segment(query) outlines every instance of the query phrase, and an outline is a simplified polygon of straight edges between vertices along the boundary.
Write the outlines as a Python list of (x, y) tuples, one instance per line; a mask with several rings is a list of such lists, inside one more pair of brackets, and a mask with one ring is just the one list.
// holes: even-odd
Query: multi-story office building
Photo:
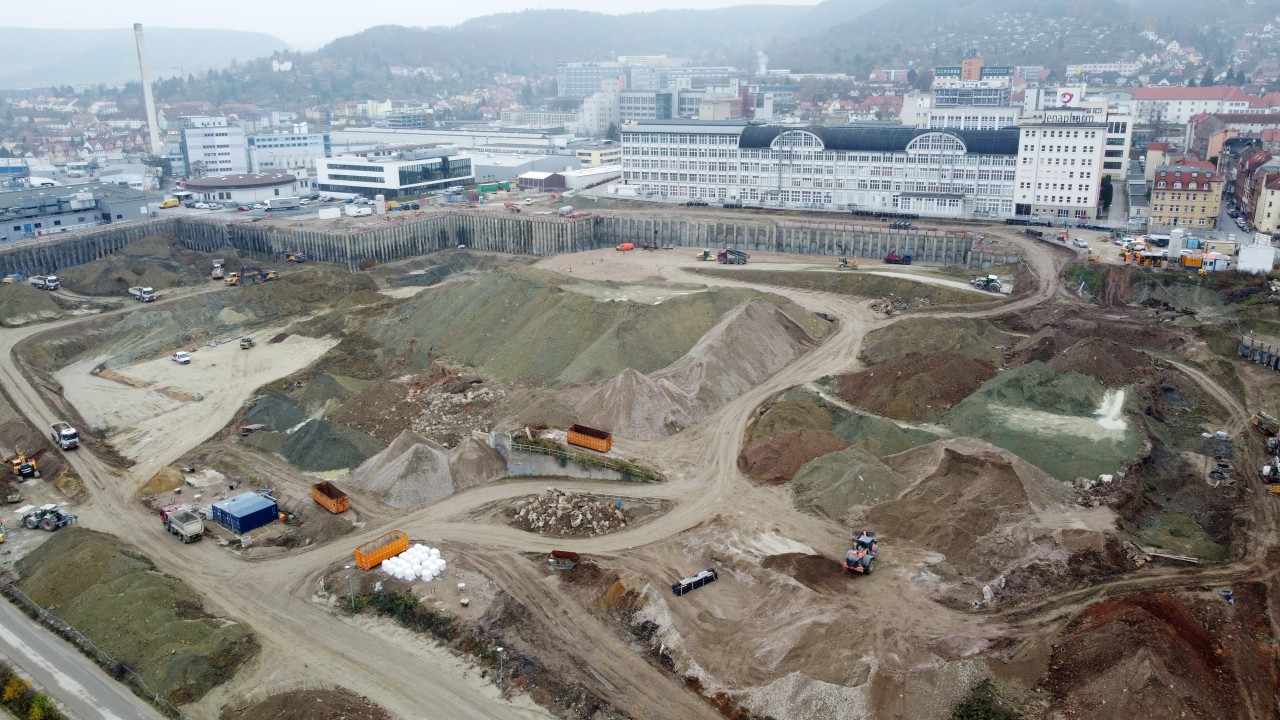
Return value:
[(577, 123), (579, 115), (577, 111), (565, 111), (526, 109), (504, 110), (500, 112), (500, 122), (505, 125), (512, 125), (531, 126), (544, 128), (565, 127), (571, 127)]
[(933, 106), (940, 108), (964, 106), (989, 107), (1006, 107), (1010, 106), (1014, 69), (1010, 66), (985, 66), (981, 57), (966, 58), (960, 66), (942, 66), (935, 68), (935, 77), (931, 88), (934, 95)]
[(813, 127), (751, 125), (744, 121), (647, 121), (622, 128), (623, 180), (645, 197), (737, 199), (747, 203), (835, 210), (855, 209), (953, 217), (970, 215), (1013, 216), (1019, 134), (1017, 129), (978, 131), (932, 130), (880, 125)]
[(1202, 113), (1219, 114), (1244, 113), (1251, 110), (1250, 100), (1239, 86), (1211, 86), (1207, 87), (1147, 87), (1115, 92), (1128, 94), (1132, 99), (1135, 115), (1141, 122), (1166, 125), (1186, 125), (1192, 117)]
[(1189, 227), (1207, 229), (1214, 228), (1220, 212), (1223, 178), (1212, 163), (1190, 160), (1181, 160), (1174, 164), (1161, 166), (1156, 169), (1151, 194), (1151, 225), (1165, 227)]
[(1046, 113), (1042, 119), (1025, 119), (1020, 126), (1016, 180), (1016, 215), (1042, 219), (1091, 220), (1096, 217), (1100, 192), (1107, 125), (1088, 114), (1074, 114)]
[(1254, 226), (1260, 232), (1275, 236), (1280, 234), (1280, 172), (1265, 177), (1261, 187), (1252, 220)]
[(202, 171), (205, 175), (243, 174), (249, 171), (246, 136), (242, 128), (229, 123), (226, 117), (216, 116), (180, 117), (180, 148), (188, 173), (192, 174)]
[(316, 161), (317, 185), (320, 191), (357, 194), (369, 197), (380, 194), (390, 198), (419, 195), (456, 185), (466, 185), (475, 181), (471, 159), (458, 154), (457, 148), (452, 146), (428, 147), (389, 147), (355, 153)]
[(1128, 104), (1112, 101), (1100, 96), (1088, 96), (1086, 86), (1076, 87), (1040, 88), (1029, 89), (1025, 92), (1022, 117), (1024, 121), (1035, 122), (1050, 118), (1059, 123), (1094, 122), (1106, 124), (1106, 131), (1102, 170), (1116, 182), (1125, 182), (1127, 178), (1134, 120)]
[(309, 174), (315, 168), (315, 161), (330, 156), (332, 149), (329, 133), (307, 133), (305, 125), (295, 127), (295, 131), (261, 135), (255, 135), (247, 137), (249, 161), (251, 172), (268, 174), (273, 173), (305, 171)]
[(905, 125), (920, 128), (970, 130), (992, 130), (1015, 126), (1021, 114), (1020, 109), (1016, 107), (964, 106), (936, 107), (935, 96), (933, 92), (911, 92), (904, 97), (900, 121)]
[(593, 62), (557, 62), (557, 86), (559, 95), (566, 97), (586, 97), (602, 89), (662, 90), (682, 86), (725, 85), (738, 71), (732, 67), (704, 67), (692, 66), (689, 60), (682, 58), (669, 58), (665, 56), (624, 56), (615, 61)]

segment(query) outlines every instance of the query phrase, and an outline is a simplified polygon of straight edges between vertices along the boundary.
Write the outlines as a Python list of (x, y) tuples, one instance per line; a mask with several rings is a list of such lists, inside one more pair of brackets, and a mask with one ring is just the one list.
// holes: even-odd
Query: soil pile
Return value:
[(794, 505), (802, 511), (835, 519), (841, 518), (856, 506), (872, 507), (897, 498), (903, 494), (911, 484), (908, 478), (892, 469), (864, 450), (854, 447), (818, 457), (803, 465), (796, 474), (791, 487)]
[(837, 393), (843, 399), (853, 405), (878, 415), (911, 422), (920, 422), (942, 414), (977, 390), (983, 383), (996, 375), (996, 367), (986, 360), (971, 358), (952, 351), (929, 356), (912, 353), (893, 363), (882, 363), (857, 373), (837, 376)]
[(507, 470), (506, 461), (497, 451), (490, 447), (485, 440), (473, 436), (464, 439), (452, 452), (449, 459), (449, 468), (455, 491), (460, 491), (486, 483), (506, 475)]
[(415, 260), (398, 264), (395, 268), (381, 267), (374, 273), (386, 277), (386, 281), (391, 287), (422, 286), (429, 286), (437, 284), (454, 275), (471, 271), (488, 271), (508, 265), (529, 263), (533, 258), (503, 254), (480, 254), (462, 250), (449, 250), (431, 254)]
[[(563, 290), (560, 276), (524, 266), (496, 270), (474, 281), (454, 283), (427, 291), (401, 305), (370, 331), (384, 347), (395, 348), (409, 368), (422, 368), (441, 358), (478, 369), (485, 375), (507, 380), (526, 379), (555, 384), (598, 380), (615, 376), (626, 367), (649, 373), (676, 362), (730, 310), (761, 293), (749, 290), (720, 288), (673, 297), (653, 306), (627, 302), (602, 302), (582, 293)], [(822, 321), (783, 298), (766, 297), (805, 323), (806, 330), (816, 336), (829, 331)]]
[[(214, 254), (197, 252), (186, 249), (173, 237), (152, 235), (131, 243), (120, 251), (89, 263), (68, 268), (60, 272), (63, 283), (76, 292), (91, 295), (124, 295), (130, 286), (143, 285), (161, 289), (209, 282), (209, 271)], [(229, 267), (239, 267), (240, 261), (233, 251), (218, 251), (217, 256), (226, 259)]]
[(330, 267), (307, 266), (301, 269), (292, 269), (274, 281), (244, 286), (235, 291), (233, 299), (228, 301), (232, 309), (256, 318), (271, 317), (295, 317), (304, 316), (324, 307), (339, 306), (349, 298), (363, 291), (376, 291), (375, 281), (366, 275), (343, 272)]
[(941, 318), (906, 318), (887, 327), (867, 333), (859, 358), (869, 366), (881, 363), (899, 361), (912, 354), (931, 356), (947, 353), (983, 360), (998, 367), (1002, 365), (1005, 348), (1012, 346), (1018, 338), (1005, 332), (989, 321), (969, 318)]
[(641, 439), (654, 439), (677, 432), (701, 420), (725, 403), (778, 371), (814, 345), (814, 339), (786, 313), (762, 299), (752, 299), (729, 312), (680, 359), (666, 368), (647, 375), (631, 368), (587, 394), (577, 405), (582, 423), (606, 429), (616, 434)]
[(289, 398), (278, 394), (268, 394), (245, 413), (242, 419), (242, 425), (263, 424), (272, 432), (286, 432), (308, 419), (308, 412), (296, 402)]
[(1038, 509), (1066, 507), (1074, 497), (1067, 486), (1050, 478), (1024, 462), (980, 441), (964, 439), (939, 442), (886, 459), (886, 464), (913, 484), (902, 497), (872, 507), (867, 514), (868, 523), (883, 537), (903, 538), (946, 556), (946, 564), (959, 576), (971, 579), (988, 579), (999, 575), (1031, 552), (1029, 530)]
[(39, 290), (25, 282), (15, 282), (11, 284), (0, 284), (0, 325), (14, 327), (37, 321), (56, 318), (63, 314), (63, 308), (48, 291)]
[[(1229, 644), (1255, 642), (1255, 633), (1269, 628), (1268, 622), (1254, 623), (1249, 631), (1212, 620), (1226, 615), (1226, 604), (1216, 599), (1213, 607), (1204, 607), (1204, 603), (1163, 593), (1124, 596), (1092, 604), (1068, 624), (1055, 646), (1050, 662), (1051, 672), (1042, 684), (1049, 690), (1055, 709), (1064, 717), (1092, 717), (1100, 719), (1275, 716), (1274, 665), (1253, 659), (1258, 648), (1231, 648)], [(1253, 696), (1247, 710), (1243, 702), (1245, 694)], [(1255, 677), (1239, 677), (1240, 667)], [(1266, 653), (1274, 658), (1274, 648), (1267, 646)], [(1250, 658), (1237, 662), (1228, 661), (1231, 657)]]
[(245, 626), (227, 619), (208, 616), (199, 597), (179, 580), (158, 572), (150, 560), (118, 538), (70, 526), (57, 532), (17, 564), (22, 577), (20, 587), (36, 602), (73, 625), (107, 653), (139, 673), (150, 687), (177, 704), (193, 702), (232, 676), (238, 667), (255, 655), (258, 641)]
[(405, 429), (381, 452), (371, 457), (352, 472), (352, 481), (388, 506), (399, 508), (417, 506), (447, 497), (455, 492), (448, 458), (443, 449), (428, 439)]
[(848, 584), (853, 578), (833, 559), (819, 555), (811, 555), (800, 553), (787, 553), (785, 554), (768, 556), (761, 562), (762, 567), (789, 576), (810, 589), (820, 593), (840, 593), (848, 591)]
[(1133, 384), (1152, 363), (1151, 358), (1129, 345), (1104, 339), (1085, 338), (1056, 353), (1047, 360), (1049, 366), (1060, 373), (1076, 373), (1093, 378), (1106, 387), (1118, 388)]
[(744, 447), (737, 459), (738, 468), (757, 482), (768, 484), (781, 484), (790, 482), (800, 468), (813, 459), (848, 447), (847, 441), (829, 430), (806, 429), (786, 430), (753, 440)]
[(366, 385), (368, 381), (363, 381), (331, 374), (323, 373), (309, 380), (304, 387), (294, 393), (293, 398), (309, 413), (316, 413), (323, 417), (339, 403)]
[(1107, 391), (1094, 379), (1076, 373), (1060, 374), (1044, 363), (1035, 362), (1000, 374), (942, 417), (941, 423), (959, 435), (981, 438), (1015, 453), (1061, 480), (1072, 481), (1079, 477), (1094, 478), (1099, 474), (1113, 473), (1142, 450), (1144, 441), (1134, 425), (1124, 417), (1122, 393)]
[(367, 698), (343, 689), (307, 689), (280, 693), (252, 703), (237, 703), (226, 706), (220, 716), (220, 720), (259, 720), (266, 717), (275, 720), (391, 720), (390, 714)]
[(301, 470), (317, 472), (355, 467), (377, 453), (386, 446), (377, 438), (326, 420), (311, 420), (290, 435), (280, 448), (280, 454)]
[(591, 495), (549, 488), (541, 494), (516, 503), (511, 512), (511, 522), (514, 526), (528, 531), (546, 535), (581, 537), (594, 537), (626, 528), (631, 519), (629, 511), (612, 504), (597, 500)]
[(938, 435), (922, 430), (901, 428), (892, 421), (877, 417), (855, 413), (851, 413), (833, 427), (834, 432), (847, 440), (853, 445), (862, 449), (874, 456), (881, 457), (902, 452), (938, 439)]
[(964, 290), (914, 281), (909, 276), (893, 277), (863, 273), (840, 273), (801, 271), (731, 270), (719, 268), (707, 268), (700, 271), (706, 274), (759, 284), (770, 284), (872, 298), (895, 296), (913, 298), (912, 304), (918, 306), (975, 304), (989, 301), (993, 298)]
[(762, 416), (755, 421), (748, 434), (749, 440), (769, 436), (781, 431), (806, 429), (819, 430), (830, 430), (832, 425), (830, 414), (826, 410), (811, 402), (795, 399), (779, 402), (769, 407)]

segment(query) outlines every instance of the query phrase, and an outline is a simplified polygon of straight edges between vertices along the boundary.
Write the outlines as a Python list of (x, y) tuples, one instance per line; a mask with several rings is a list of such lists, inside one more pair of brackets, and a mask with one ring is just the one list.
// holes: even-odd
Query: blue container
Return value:
[(243, 493), (212, 505), (212, 519), (237, 534), (243, 534), (273, 522), (278, 518), (278, 508), (275, 501), (255, 493)]
[(1193, 249), (1191, 250), (1199, 249), (1200, 245), (1200, 239), (1187, 239), (1187, 249)]

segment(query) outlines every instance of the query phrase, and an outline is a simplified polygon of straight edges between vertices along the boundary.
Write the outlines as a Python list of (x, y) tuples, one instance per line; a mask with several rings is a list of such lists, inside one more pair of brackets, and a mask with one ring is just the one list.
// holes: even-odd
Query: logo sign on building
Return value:
[(1081, 87), (1063, 87), (1058, 89), (1058, 102), (1061, 107), (1077, 107), (1083, 98), (1085, 88)]

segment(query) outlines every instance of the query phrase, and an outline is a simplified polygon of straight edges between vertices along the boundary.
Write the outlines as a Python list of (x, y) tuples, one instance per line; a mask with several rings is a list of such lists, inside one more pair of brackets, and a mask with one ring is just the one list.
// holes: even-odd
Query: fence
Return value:
[(101, 649), (67, 622), (46, 610), (31, 599), (14, 585), (6, 580), (0, 580), (0, 592), (24, 609), (62, 637), (75, 645), (89, 657), (95, 661), (117, 680), (126, 684), (138, 695), (151, 701), (163, 713), (178, 720), (195, 720), (183, 713), (166, 699), (147, 685), (139, 674)]
[(1238, 352), (1241, 357), (1247, 358), (1272, 370), (1280, 371), (1280, 348), (1256, 339), (1250, 336), (1242, 336)]

